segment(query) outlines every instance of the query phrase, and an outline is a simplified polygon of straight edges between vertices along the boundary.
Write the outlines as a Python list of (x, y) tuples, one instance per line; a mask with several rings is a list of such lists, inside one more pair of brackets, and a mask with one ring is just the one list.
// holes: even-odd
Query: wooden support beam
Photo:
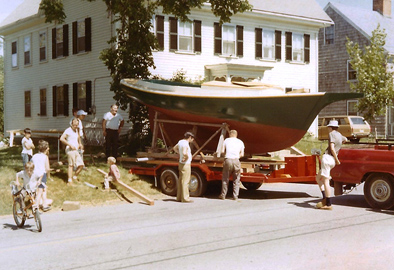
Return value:
[[(122, 181), (121, 182), (120, 180), (112, 182), (118, 184), (122, 186), (128, 190), (133, 194), (141, 199), (150, 205), (154, 205), (154, 201), (150, 199), (141, 193), (134, 189), (122, 182)], [(100, 169), (97, 169), (97, 171), (98, 171), (105, 176), (108, 175), (106, 172)]]

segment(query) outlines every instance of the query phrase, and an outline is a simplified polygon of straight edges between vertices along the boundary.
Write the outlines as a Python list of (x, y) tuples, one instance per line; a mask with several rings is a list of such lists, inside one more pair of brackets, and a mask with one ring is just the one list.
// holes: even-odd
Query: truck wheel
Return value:
[(249, 182), (242, 182), (242, 185), (248, 190), (256, 190), (261, 187), (263, 183)]
[(170, 196), (176, 196), (177, 192), (177, 185), (178, 177), (177, 173), (175, 169), (169, 168), (167, 167), (161, 172), (160, 177), (160, 185), (163, 193)]
[(191, 177), (189, 185), (189, 190), (190, 196), (197, 197), (199, 197), (205, 194), (207, 187), (207, 182), (205, 177), (199, 170), (193, 169), (192, 169), (191, 173)]
[(380, 173), (376, 173), (369, 176), (366, 181), (364, 187), (364, 194), (365, 198), (368, 203), (372, 208), (387, 209), (391, 209), (394, 205), (394, 186), (393, 177), (387, 174)]

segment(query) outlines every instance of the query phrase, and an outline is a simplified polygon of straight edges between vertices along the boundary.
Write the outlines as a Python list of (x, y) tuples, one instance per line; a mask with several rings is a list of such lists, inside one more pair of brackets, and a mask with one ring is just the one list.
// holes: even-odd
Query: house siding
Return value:
[[(350, 85), (347, 80), (347, 60), (350, 59), (346, 49), (347, 37), (352, 41), (359, 44), (361, 49), (370, 44), (369, 39), (364, 35), (331, 7), (327, 7), (326, 12), (335, 24), (334, 44), (324, 44), (324, 28), (320, 29), (319, 34), (319, 92), (351, 92)], [(323, 109), (319, 115), (320, 116), (339, 115), (347, 115), (347, 101), (340, 101), (332, 104)], [(377, 134), (379, 136), (385, 136), (385, 120), (386, 116), (380, 116), (370, 123), (372, 132)]]

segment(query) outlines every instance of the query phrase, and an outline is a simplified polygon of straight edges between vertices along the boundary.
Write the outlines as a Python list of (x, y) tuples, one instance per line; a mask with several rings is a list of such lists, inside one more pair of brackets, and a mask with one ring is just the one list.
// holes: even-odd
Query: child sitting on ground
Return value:
[(109, 164), (110, 168), (109, 172), (104, 179), (104, 184), (105, 190), (109, 190), (109, 181), (112, 181), (116, 182), (120, 180), (120, 173), (117, 166), (116, 165), (116, 159), (113, 157), (108, 157), (107, 162)]
[(47, 192), (47, 188), (46, 185), (50, 170), (48, 154), (49, 152), (49, 143), (43, 140), (39, 140), (38, 147), (39, 152), (33, 156), (32, 161), (34, 164), (34, 173), (40, 177), (37, 194), (36, 199), (36, 203), (38, 207), (42, 199), (43, 210), (46, 211), (50, 209), (49, 204), (51, 200), (48, 200), (46, 196)]
[(24, 136), (21, 142), (22, 146), (22, 150), (21, 154), (24, 168), (25, 166), (25, 164), (30, 161), (33, 155), (33, 149), (35, 149), (34, 143), (33, 142), (31, 138), (31, 130), (28, 128), (27, 127), (24, 131)]

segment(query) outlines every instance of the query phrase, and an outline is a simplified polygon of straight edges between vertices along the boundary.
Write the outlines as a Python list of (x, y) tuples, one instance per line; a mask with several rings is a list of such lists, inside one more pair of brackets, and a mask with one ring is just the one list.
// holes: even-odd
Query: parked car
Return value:
[(327, 126), (330, 120), (337, 120), (339, 125), (338, 131), (344, 136), (353, 142), (358, 142), (361, 138), (368, 137), (371, 132), (371, 128), (367, 121), (366, 122), (362, 116), (358, 116), (341, 115), (343, 116), (329, 116), (319, 117), (318, 138), (320, 140), (328, 140), (328, 128)]

